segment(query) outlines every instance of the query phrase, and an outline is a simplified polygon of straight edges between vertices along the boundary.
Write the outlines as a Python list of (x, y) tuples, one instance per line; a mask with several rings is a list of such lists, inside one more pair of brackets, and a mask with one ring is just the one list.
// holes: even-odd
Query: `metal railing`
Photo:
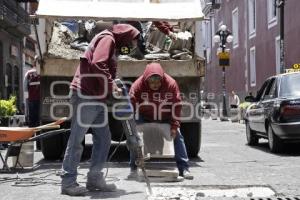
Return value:
[(16, 1), (6, 0), (0, 0), (0, 23), (6, 28), (14, 28), (18, 30), (21, 34), (25, 34), (26, 35), (30, 33), (30, 22), (29, 15)]

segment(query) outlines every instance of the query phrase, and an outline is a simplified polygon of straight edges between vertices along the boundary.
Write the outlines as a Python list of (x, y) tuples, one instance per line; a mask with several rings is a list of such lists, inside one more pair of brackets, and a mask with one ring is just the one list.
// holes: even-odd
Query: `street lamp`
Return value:
[(227, 111), (226, 102), (226, 90), (225, 67), (228, 66), (229, 66), (229, 51), (230, 50), (226, 49), (226, 43), (230, 43), (233, 41), (233, 37), (230, 31), (228, 30), (226, 25), (221, 25), (219, 29), (216, 33), (213, 39), (215, 43), (219, 43), (218, 54), (220, 60), (219, 61), (220, 66), (222, 66), (222, 82), (223, 96), (222, 100), (223, 106), (222, 112), (223, 118), (227, 120), (228, 115)]

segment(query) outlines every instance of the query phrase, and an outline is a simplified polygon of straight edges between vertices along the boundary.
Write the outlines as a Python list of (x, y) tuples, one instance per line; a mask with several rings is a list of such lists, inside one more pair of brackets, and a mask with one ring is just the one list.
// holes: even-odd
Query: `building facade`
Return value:
[[(232, 44), (226, 44), (227, 48), (230, 49), (230, 66), (226, 68), (226, 88), (227, 94), (234, 90), (242, 98), (252, 91), (254, 95), (267, 77), (280, 73), (280, 30), (279, 9), (277, 3), (280, 1), (272, 0), (224, 0), (220, 1), (220, 8), (216, 10), (209, 8), (212, 1), (206, 0), (204, 3), (204, 8), (207, 19), (203, 23), (205, 35), (204, 41), (207, 43), (203, 49), (205, 53), (207, 62), (205, 85), (205, 92), (217, 94), (215, 100), (219, 101), (222, 90), (222, 69), (218, 64), (217, 49), (219, 45), (213, 43), (212, 38), (222, 24), (226, 25), (232, 33), (234, 38)], [(299, 57), (300, 47), (298, 37), (300, 30), (300, 23), (296, 20), (300, 14), (298, 11), (300, 8), (300, 2), (296, 0), (290, 0), (285, 2), (284, 32), (285, 40), (285, 68), (290, 68), (294, 65), (300, 62)]]
[(21, 100), (23, 97), (22, 81), (24, 64), (24, 37), (30, 34), (30, 21), (28, 12), (25, 4), (14, 0), (0, 0), (0, 98), (8, 99), (10, 95), (16, 95), (18, 100), (18, 106), (22, 105), (21, 104)]

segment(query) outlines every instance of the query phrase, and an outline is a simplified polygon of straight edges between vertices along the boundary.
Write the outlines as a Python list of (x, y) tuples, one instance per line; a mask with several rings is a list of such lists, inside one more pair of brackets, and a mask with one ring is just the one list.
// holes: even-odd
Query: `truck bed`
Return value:
[[(77, 37), (77, 35), (67, 29), (63, 29), (61, 24), (58, 22), (53, 22), (51, 21), (47, 24), (52, 25), (52, 28), (47, 30), (49, 38), (48, 39), (48, 52), (44, 56), (44, 65), (41, 69), (41, 76), (59, 76), (72, 77), (74, 74), (79, 62), (80, 55), (82, 55), (83, 51), (72, 49), (69, 43)], [(136, 77), (140, 76), (143, 72), (147, 64), (151, 62), (160, 62), (166, 73), (174, 77), (196, 77), (203, 76), (204, 72), (204, 59), (199, 57), (194, 57), (189, 59), (183, 60), (171, 59), (151, 60), (147, 59), (139, 60), (134, 58), (128, 57), (122, 57), (118, 61), (118, 69), (117, 73), (120, 78), (129, 77)], [(151, 36), (151, 44), (156, 44), (158, 49), (163, 49), (162, 45), (165, 36), (159, 31), (154, 31)]]
[[(166, 73), (172, 76), (177, 77), (197, 77), (201, 76), (204, 63), (204, 61), (200, 60), (196, 61), (192, 59), (188, 60), (161, 60), (155, 62), (160, 62)], [(44, 66), (41, 70), (41, 76), (73, 76), (77, 67), (79, 63), (79, 56), (78, 59), (52, 58), (46, 57)], [(148, 60), (118, 60), (118, 69), (117, 73), (119, 77), (136, 77), (140, 76), (143, 72), (145, 68), (148, 63), (153, 62)], [(196, 64), (193, 62), (198, 62)]]

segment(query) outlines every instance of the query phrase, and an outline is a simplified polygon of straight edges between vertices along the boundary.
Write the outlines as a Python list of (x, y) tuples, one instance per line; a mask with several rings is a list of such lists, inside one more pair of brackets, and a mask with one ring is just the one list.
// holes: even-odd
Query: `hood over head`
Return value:
[(140, 33), (137, 29), (132, 26), (128, 24), (114, 24), (111, 31), (113, 34), (116, 42), (116, 46), (119, 47), (124, 46), (130, 44), (131, 41), (138, 38), (138, 37)]
[(150, 77), (153, 75), (157, 75), (161, 77), (162, 80), (164, 77), (164, 71), (159, 63), (151, 63), (147, 65), (145, 70), (143, 74), (143, 81), (145, 81)]

